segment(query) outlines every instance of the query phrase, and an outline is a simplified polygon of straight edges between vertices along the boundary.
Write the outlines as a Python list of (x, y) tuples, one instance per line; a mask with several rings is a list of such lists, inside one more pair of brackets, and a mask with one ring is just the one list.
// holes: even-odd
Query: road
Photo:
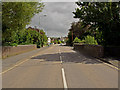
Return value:
[(7, 68), (6, 69), (7, 65), (3, 64), (3, 68), (2, 81), (2, 87), (5, 88), (118, 88), (118, 71), (115, 69), (108, 66), (94, 58), (89, 57), (81, 54), (80, 53), (73, 50), (72, 47), (64, 46), (54, 45), (46, 49), (40, 51), (35, 54), (34, 56), (31, 55), (29, 55), (33, 57), (28, 59), (23, 60), (10, 68), (11, 67)]

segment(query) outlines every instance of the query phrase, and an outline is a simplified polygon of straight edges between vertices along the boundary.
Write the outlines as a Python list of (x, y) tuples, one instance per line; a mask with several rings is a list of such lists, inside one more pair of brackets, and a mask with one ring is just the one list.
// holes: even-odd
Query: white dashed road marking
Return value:
[(62, 68), (62, 74), (63, 80), (64, 90), (68, 90), (66, 79), (65, 74), (64, 68)]

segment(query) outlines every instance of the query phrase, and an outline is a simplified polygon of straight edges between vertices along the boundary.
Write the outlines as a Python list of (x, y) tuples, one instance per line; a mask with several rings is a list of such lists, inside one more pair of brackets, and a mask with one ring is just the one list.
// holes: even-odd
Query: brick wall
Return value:
[(14, 55), (18, 54), (29, 51), (37, 49), (36, 45), (18, 45), (17, 47), (13, 46), (3, 46), (2, 49), (2, 56), (3, 58)]
[(74, 44), (74, 49), (88, 55), (96, 57), (103, 57), (104, 55), (104, 48), (102, 46), (98, 45), (86, 45)]

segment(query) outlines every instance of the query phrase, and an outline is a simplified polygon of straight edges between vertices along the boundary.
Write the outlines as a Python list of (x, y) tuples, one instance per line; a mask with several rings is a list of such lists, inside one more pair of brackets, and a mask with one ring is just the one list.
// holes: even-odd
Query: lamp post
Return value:
[[(45, 17), (48, 15), (45, 14), (41, 16)], [(39, 17), (39, 27), (40, 25), (40, 15)], [(43, 44), (43, 38), (42, 41), (42, 48), (43, 46), (44, 42)], [(40, 34), (40, 30), (39, 28), (39, 32)]]

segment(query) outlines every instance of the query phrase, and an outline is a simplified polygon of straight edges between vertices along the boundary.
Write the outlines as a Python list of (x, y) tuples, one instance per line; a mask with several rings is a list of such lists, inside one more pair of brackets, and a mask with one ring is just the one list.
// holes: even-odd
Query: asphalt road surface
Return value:
[[(50, 47), (40, 51), (37, 51), (37, 53), (33, 54), (33, 57), (30, 53), (30, 57), (28, 60), (27, 58), (20, 61), (14, 65), (12, 65), (8, 67), (7, 65), (8, 65), (6, 60), (3, 60), (3, 64), (2, 83), (2, 87), (5, 88), (118, 88), (118, 70), (115, 69), (108, 66), (103, 63), (98, 61), (97, 59), (86, 56), (83, 55), (73, 50), (72, 47), (56, 45), (54, 45)], [(13, 64), (14, 60), (12, 60), (8, 62)]]

